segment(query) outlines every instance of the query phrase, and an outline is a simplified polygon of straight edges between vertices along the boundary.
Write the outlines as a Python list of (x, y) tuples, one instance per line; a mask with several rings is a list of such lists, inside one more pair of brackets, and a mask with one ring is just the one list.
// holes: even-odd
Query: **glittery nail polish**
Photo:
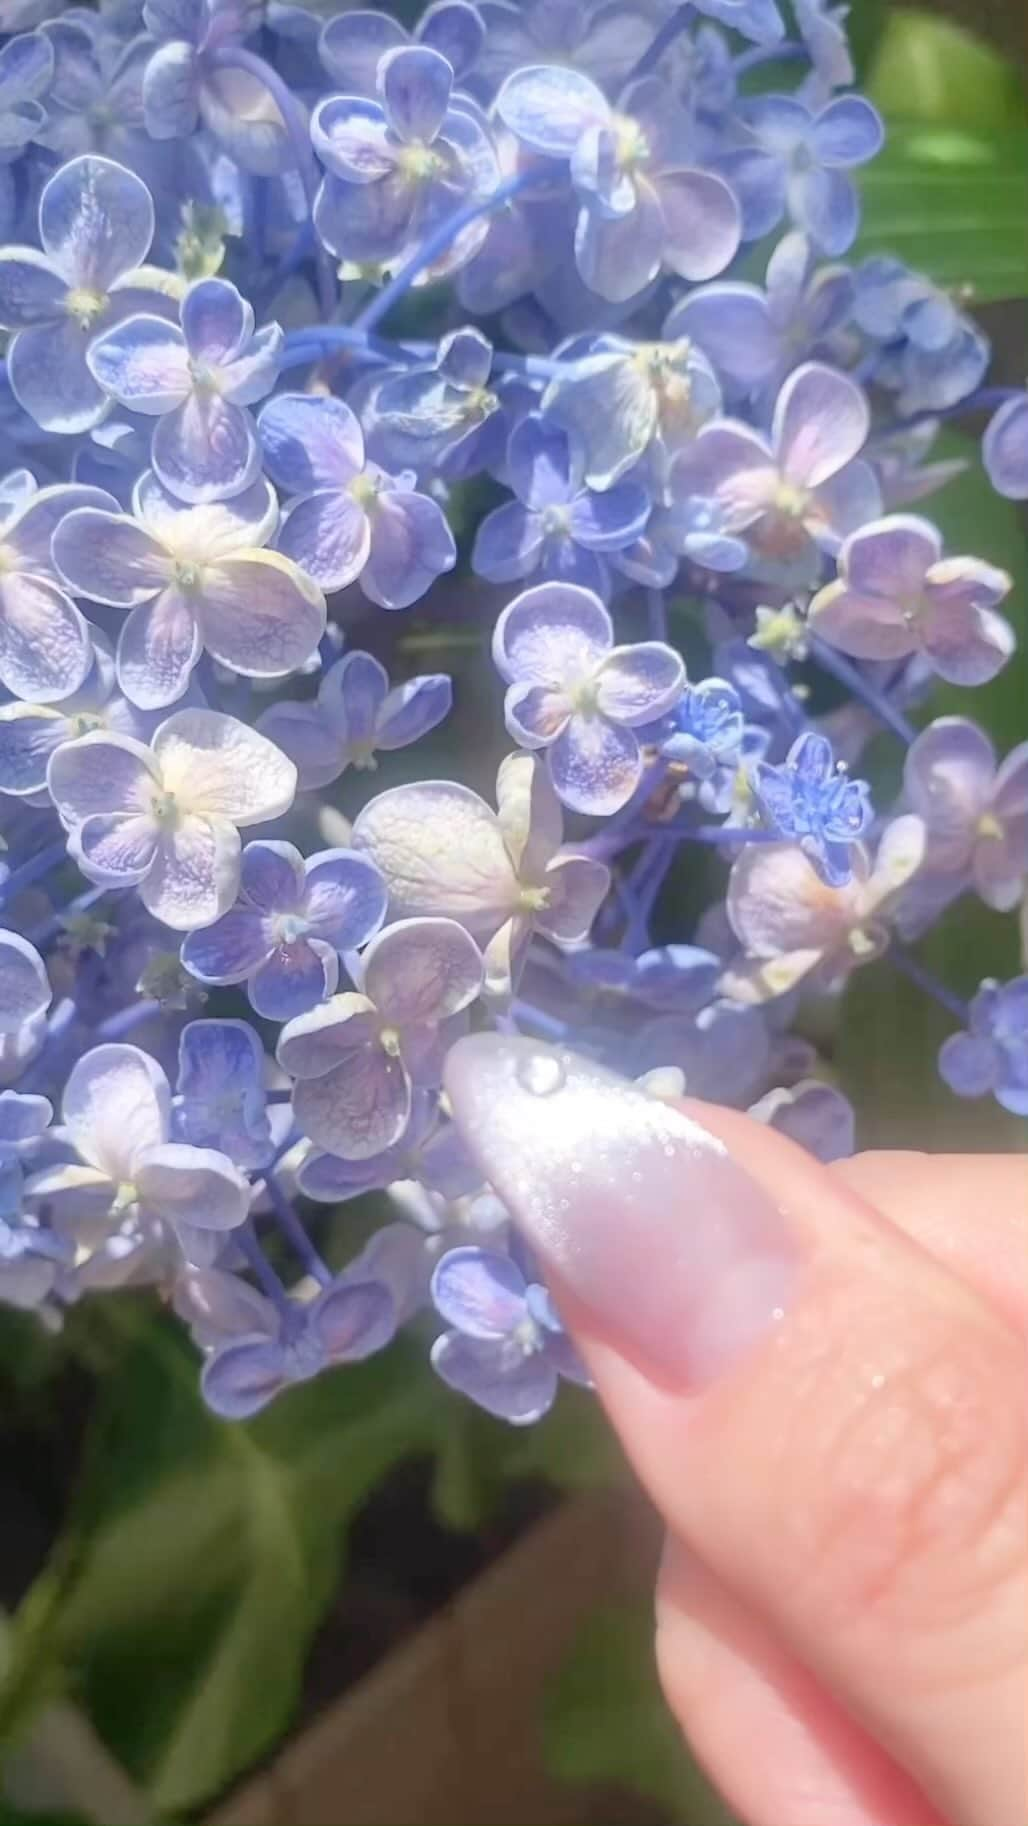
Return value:
[(456, 1120), (485, 1173), (546, 1268), (588, 1313), (603, 1337), (664, 1382), (698, 1388), (729, 1368), (781, 1317), (796, 1269), (796, 1253), (785, 1221), (769, 1196), (717, 1139), (690, 1118), (576, 1054), (523, 1038), (484, 1034), (461, 1039), (448, 1056), (446, 1084)]

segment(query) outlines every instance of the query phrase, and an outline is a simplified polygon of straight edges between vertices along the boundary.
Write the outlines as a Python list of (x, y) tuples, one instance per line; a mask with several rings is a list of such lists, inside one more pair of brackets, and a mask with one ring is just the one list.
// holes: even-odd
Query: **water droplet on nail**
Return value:
[(548, 1096), (559, 1090), (565, 1084), (565, 1071), (558, 1058), (551, 1055), (541, 1053), (529, 1055), (518, 1064), (516, 1072), (517, 1080), (525, 1090), (536, 1096)]

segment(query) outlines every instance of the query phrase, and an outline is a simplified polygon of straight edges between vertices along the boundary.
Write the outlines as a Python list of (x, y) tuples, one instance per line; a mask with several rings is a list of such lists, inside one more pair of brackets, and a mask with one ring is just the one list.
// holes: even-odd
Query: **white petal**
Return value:
[(158, 1063), (140, 1048), (125, 1044), (105, 1044), (92, 1049), (73, 1066), (65, 1090), (62, 1105), (62, 1120), (79, 1155), (88, 1164), (104, 1172), (115, 1185), (132, 1182), (137, 1157), (145, 1149), (159, 1145), (167, 1139), (171, 1118), (171, 1094), (167, 1078)]
[(295, 795), (297, 774), (294, 764), (272, 743), (236, 718), (205, 709), (180, 710), (161, 724), (151, 743), (165, 786), (184, 810), (245, 826), (273, 819), (289, 809)]

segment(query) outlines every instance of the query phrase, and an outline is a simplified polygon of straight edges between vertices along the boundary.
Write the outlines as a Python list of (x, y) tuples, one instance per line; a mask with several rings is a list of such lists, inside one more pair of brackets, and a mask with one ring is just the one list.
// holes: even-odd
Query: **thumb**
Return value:
[(448, 1057), (447, 1085), (456, 1118), (484, 1170), (540, 1257), (617, 1430), (668, 1526), (760, 1618), (960, 1826), (1020, 1826), (1023, 1812), (1023, 1707), (1026, 1468), (1022, 1355), (1015, 1332), (971, 1291), (798, 1148), (744, 1117), (695, 1105), (695, 1113), (660, 1103), (586, 1061), (528, 1040), (482, 1035), (460, 1041)]

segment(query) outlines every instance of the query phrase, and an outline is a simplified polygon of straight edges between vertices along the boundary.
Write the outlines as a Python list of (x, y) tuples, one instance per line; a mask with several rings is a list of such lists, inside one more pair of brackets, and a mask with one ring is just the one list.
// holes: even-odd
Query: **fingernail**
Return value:
[(592, 1315), (604, 1337), (662, 1380), (698, 1388), (732, 1367), (781, 1317), (796, 1272), (796, 1253), (784, 1220), (769, 1196), (729, 1154), (723, 1143), (685, 1115), (572, 1052), (520, 1038), (482, 1034), (461, 1039), (448, 1055), (446, 1084), (456, 1121), (485, 1173), (541, 1261)]

